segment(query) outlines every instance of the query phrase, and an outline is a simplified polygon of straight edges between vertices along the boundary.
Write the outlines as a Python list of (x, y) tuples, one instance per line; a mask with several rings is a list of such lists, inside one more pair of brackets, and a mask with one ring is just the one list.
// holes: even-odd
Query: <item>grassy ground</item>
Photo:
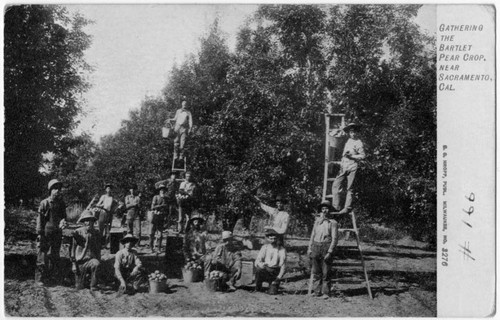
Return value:
[[(357, 249), (354, 239), (340, 239), (332, 270), (332, 294), (328, 301), (307, 296), (307, 286), (309, 275), (309, 260), (306, 255), (307, 241), (302, 239), (287, 239), (287, 273), (279, 294), (275, 296), (253, 292), (254, 285), (242, 286), (234, 293), (214, 293), (207, 290), (203, 283), (186, 283), (182, 281), (181, 269), (183, 262), (180, 246), (182, 239), (173, 234), (168, 239), (166, 251), (159, 255), (152, 255), (146, 246), (147, 238), (143, 237), (138, 253), (149, 272), (159, 270), (167, 274), (170, 289), (167, 293), (151, 294), (145, 292), (117, 297), (112, 274), (114, 255), (103, 249), (103, 269), (101, 273), (101, 290), (94, 292), (87, 289), (76, 291), (72, 286), (72, 279), (65, 245), (62, 251), (64, 270), (68, 271), (62, 284), (44, 287), (36, 286), (33, 281), (36, 249), (34, 239), (34, 212), (18, 211), (5, 214), (6, 227), (5, 234), (5, 275), (4, 298), (6, 314), (13, 316), (141, 316), (189, 316), (193, 317), (212, 316), (398, 316), (436, 316), (436, 253), (426, 249), (426, 243), (414, 241), (398, 233), (372, 226), (371, 240), (363, 242), (362, 247), (374, 300), (369, 299)], [(262, 242), (260, 238), (253, 238), (253, 250), (242, 249), (244, 259), (254, 259)], [(209, 246), (215, 246), (219, 237), (213, 233)], [(377, 232), (382, 232), (381, 239), (373, 240)]]

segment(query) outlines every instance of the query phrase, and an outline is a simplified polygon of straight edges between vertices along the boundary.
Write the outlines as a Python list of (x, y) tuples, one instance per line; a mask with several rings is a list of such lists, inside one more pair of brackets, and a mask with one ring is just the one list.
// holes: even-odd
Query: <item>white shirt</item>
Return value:
[[(356, 140), (349, 138), (344, 147), (342, 160), (341, 163), (342, 169), (345, 171), (352, 171), (358, 169), (358, 161), (365, 158), (364, 146), (361, 140), (358, 139)], [(351, 155), (357, 155), (362, 156), (357, 159), (351, 159), (344, 156), (348, 153)]]
[(270, 225), (276, 232), (280, 234), (284, 234), (286, 233), (289, 222), (289, 214), (285, 211), (280, 211), (276, 208), (271, 207), (266, 205), (262, 203), (260, 203), (260, 205), (263, 210), (270, 215)]
[(188, 128), (192, 128), (193, 123), (192, 122), (192, 117), (190, 111), (189, 111), (185, 109), (178, 109), (174, 118), (175, 122), (175, 129), (177, 129), (182, 126), (184, 126), (188, 123)]
[(255, 266), (259, 267), (263, 267), (262, 262), (266, 266), (272, 267), (272, 268), (284, 266), (286, 259), (286, 252), (285, 248), (280, 246), (273, 247), (272, 244), (266, 244), (261, 247), (259, 252), (255, 261)]

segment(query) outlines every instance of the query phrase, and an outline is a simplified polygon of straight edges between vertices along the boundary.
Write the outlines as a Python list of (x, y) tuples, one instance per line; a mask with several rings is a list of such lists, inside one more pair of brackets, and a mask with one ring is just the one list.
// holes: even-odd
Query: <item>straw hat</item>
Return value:
[(87, 210), (84, 210), (81, 215), (77, 222), (80, 223), (89, 220), (95, 221), (97, 220), (95, 216), (93, 215), (91, 211)]
[(329, 211), (333, 211), (333, 208), (330, 202), (331, 201), (325, 200), (323, 201), (322, 201), (320, 205), (318, 207), (318, 211), (321, 212), (322, 208), (326, 206), (327, 208), (328, 206)]
[(128, 242), (130, 242), (134, 244), (138, 242), (136, 241), (140, 240), (131, 234), (129, 232), (124, 238), (119, 241), (123, 244), (124, 244)]
[(49, 181), (48, 186), (48, 187), (49, 192), (51, 189), (56, 187), (57, 186), (61, 187), (62, 185), (62, 184), (59, 180), (55, 179), (53, 179)]
[(356, 131), (361, 129), (361, 125), (359, 124), (354, 123), (350, 123), (343, 128), (343, 129), (345, 132), (349, 132), (350, 130), (354, 130)]

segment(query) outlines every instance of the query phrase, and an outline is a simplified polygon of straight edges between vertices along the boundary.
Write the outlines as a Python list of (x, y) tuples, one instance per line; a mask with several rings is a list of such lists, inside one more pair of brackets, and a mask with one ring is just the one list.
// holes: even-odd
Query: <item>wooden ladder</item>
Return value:
[[(341, 161), (335, 159), (341, 157), (343, 149), (343, 145), (336, 144), (334, 139), (330, 139), (329, 134), (332, 128), (331, 120), (337, 120), (335, 129), (339, 129), (345, 127), (345, 114), (335, 113), (325, 113), (325, 122), (326, 126), (325, 135), (325, 152), (324, 175), (322, 201), (328, 199), (332, 200), (332, 196), (331, 191), (328, 195), (328, 183), (334, 181), (335, 177), (329, 177), (329, 165), (334, 164), (339, 170), (340, 168)], [(363, 269), (365, 281), (369, 297), (373, 299), (367, 271), (360, 243), (359, 230), (356, 221), (355, 212), (352, 211), (348, 214), (351, 216), (352, 228), (342, 229), (338, 231), (342, 233), (347, 232), (354, 233), (356, 240), (357, 246), (360, 256), (361, 264)], [(314, 278), (312, 271), (311, 273), (308, 290), (308, 294), (312, 293)], [(334, 215), (343, 215), (337, 212), (333, 212)]]

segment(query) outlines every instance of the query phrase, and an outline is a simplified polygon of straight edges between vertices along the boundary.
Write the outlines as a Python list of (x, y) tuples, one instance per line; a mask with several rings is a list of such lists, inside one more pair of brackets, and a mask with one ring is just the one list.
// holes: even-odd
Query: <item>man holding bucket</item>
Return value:
[(97, 289), (97, 280), (98, 270), (100, 266), (101, 254), (101, 239), (100, 232), (93, 227), (96, 219), (90, 211), (84, 210), (77, 223), (82, 223), (85, 225), (73, 231), (73, 242), (70, 257), (72, 264), (72, 270), (75, 274), (76, 284), (77, 289), (84, 289), (84, 283), (87, 273), (91, 273), (90, 289), (93, 291)]
[(211, 271), (216, 270), (224, 272), (226, 275), (224, 278), (230, 289), (235, 290), (234, 286), (237, 280), (239, 280), (241, 276), (242, 265), (241, 256), (241, 252), (237, 251), (234, 245), (232, 232), (228, 231), (222, 231), (222, 242), (217, 246), (212, 254), (206, 256), (204, 269), (205, 273), (205, 278), (208, 279)]
[(255, 265), (256, 269), (255, 273), (256, 291), (261, 291), (263, 281), (268, 282), (270, 289), (273, 288), (278, 289), (282, 278), (285, 272), (286, 250), (277, 238), (278, 234), (274, 229), (268, 229), (266, 232), (266, 236), (268, 243), (263, 245), (260, 250), (255, 261)]
[[(341, 213), (349, 213), (352, 209), (352, 205), (353, 191), (356, 174), (358, 167), (358, 163), (365, 158), (365, 154), (363, 142), (359, 138), (360, 125), (354, 123), (350, 123), (342, 130), (350, 136), (346, 143), (342, 154), (341, 167), (339, 172), (332, 184), (332, 202), (333, 208)], [(347, 178), (347, 190), (345, 202), (342, 210), (340, 210), (340, 191), (343, 184)]]
[(312, 267), (311, 271), (315, 279), (319, 279), (319, 284), (317, 290), (317, 295), (320, 296), (324, 295), (324, 298), (328, 298), (330, 291), (330, 287), (328, 281), (328, 276), (332, 263), (333, 253), (338, 241), (338, 223), (333, 219), (328, 219), (327, 215), (333, 209), (329, 201), (325, 200), (319, 206), (320, 215), (316, 220), (312, 231), (307, 253), (311, 259)]

